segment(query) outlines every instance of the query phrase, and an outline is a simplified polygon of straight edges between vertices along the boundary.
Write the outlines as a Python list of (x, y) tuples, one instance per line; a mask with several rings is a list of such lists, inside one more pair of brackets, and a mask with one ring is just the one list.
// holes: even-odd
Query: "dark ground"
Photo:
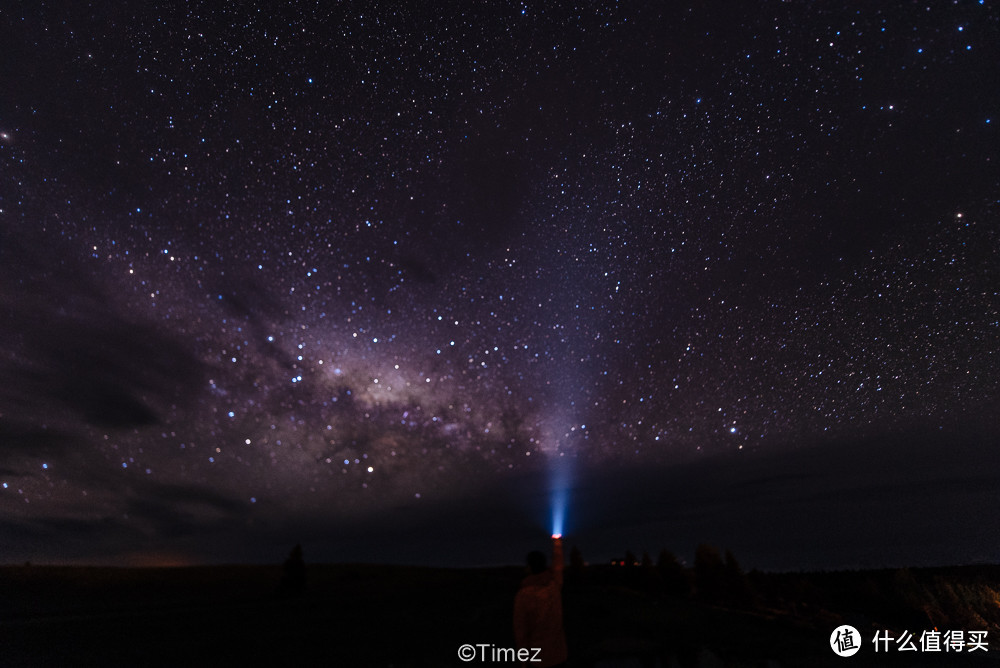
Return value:
[[(0, 568), (0, 666), (464, 666), (457, 658), (458, 646), (467, 643), (512, 647), (512, 602), (523, 573), (522, 568), (444, 569), (356, 565), (308, 565), (305, 591), (298, 597), (280, 593), (281, 567), (242, 566), (142, 569), (22, 566)], [(820, 574), (752, 574), (729, 578), (720, 570), (715, 584), (687, 569), (679, 573), (653, 567), (592, 566), (568, 572), (564, 591), (565, 623), (573, 666), (815, 666), (936, 665), (975, 666), (1000, 664), (1000, 644), (991, 644), (989, 653), (957, 654), (901, 653), (875, 654), (870, 640), (876, 629), (905, 630), (988, 630), (990, 641), (1000, 641), (1000, 567), (869, 571)], [(842, 622), (859, 628), (865, 644), (855, 657), (839, 658), (829, 648), (830, 633)]]

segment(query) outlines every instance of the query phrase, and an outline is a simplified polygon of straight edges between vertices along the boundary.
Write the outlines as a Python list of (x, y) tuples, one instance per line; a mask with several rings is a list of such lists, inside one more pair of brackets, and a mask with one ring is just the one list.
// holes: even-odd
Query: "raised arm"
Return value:
[(562, 587), (563, 583), (563, 574), (564, 562), (562, 536), (557, 534), (552, 536), (553, 546), (552, 570), (557, 586)]

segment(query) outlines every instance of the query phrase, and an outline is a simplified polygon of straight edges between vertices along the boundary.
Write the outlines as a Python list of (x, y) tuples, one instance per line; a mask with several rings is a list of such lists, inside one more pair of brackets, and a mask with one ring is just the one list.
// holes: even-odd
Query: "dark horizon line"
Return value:
[[(130, 570), (211, 570), (233, 568), (261, 568), (282, 569), (281, 563), (242, 563), (137, 565), (60, 564), (27, 562), (16, 564), (0, 564), (0, 571), (37, 569), (44, 570)], [(925, 566), (893, 566), (845, 567), (829, 569), (814, 569), (792, 570), (752, 568), (744, 571), (745, 574), (782, 575), (804, 575), (872, 573), (904, 570), (917, 571), (943, 571), (961, 569), (1000, 568), (1000, 563), (990, 562)], [(396, 563), (358, 562), (306, 562), (306, 567), (339, 568), (358, 568), (427, 570), (448, 571), (466, 571), (512, 569), (524, 569), (524, 564), (488, 564), (472, 566), (456, 566)], [(644, 568), (640, 563), (632, 566), (617, 565), (612, 560), (586, 564), (584, 568), (631, 568), (640, 569)], [(683, 570), (693, 570), (695, 566), (682, 564)]]

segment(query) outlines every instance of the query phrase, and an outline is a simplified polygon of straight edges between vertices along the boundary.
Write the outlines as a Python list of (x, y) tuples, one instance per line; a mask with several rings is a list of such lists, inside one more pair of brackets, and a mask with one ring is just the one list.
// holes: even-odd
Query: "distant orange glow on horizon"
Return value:
[(132, 554), (124, 555), (122, 559), (122, 566), (138, 568), (160, 568), (183, 567), (198, 565), (186, 555), (166, 553), (134, 553)]

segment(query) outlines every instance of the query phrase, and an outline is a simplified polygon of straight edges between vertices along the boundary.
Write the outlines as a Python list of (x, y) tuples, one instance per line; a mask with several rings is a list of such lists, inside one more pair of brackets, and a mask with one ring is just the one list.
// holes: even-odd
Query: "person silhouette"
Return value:
[(297, 543), (282, 566), (282, 576), (280, 586), (281, 593), (286, 596), (297, 596), (301, 594), (305, 587), (305, 581), (306, 569), (303, 557), (303, 551), (301, 545)]
[(519, 649), (525, 648), (529, 650), (531, 662), (522, 664), (545, 668), (564, 664), (568, 656), (566, 641), (563, 625), (562, 598), (563, 572), (563, 552), (561, 536), (555, 534), (552, 538), (553, 558), (552, 569), (547, 568), (545, 553), (538, 551), (529, 552), (526, 559), (529, 574), (522, 582), (514, 602), (514, 627), (515, 641)]

